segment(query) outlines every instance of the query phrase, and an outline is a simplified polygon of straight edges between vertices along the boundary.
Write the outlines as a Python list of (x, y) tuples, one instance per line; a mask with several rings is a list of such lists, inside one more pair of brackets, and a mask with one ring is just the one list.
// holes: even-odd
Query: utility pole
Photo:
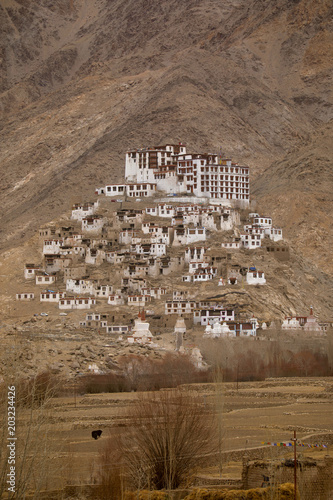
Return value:
[(297, 496), (297, 490), (296, 492), (297, 484), (297, 471), (296, 452), (296, 430), (294, 430), (294, 437), (292, 440), (294, 444), (294, 500), (296, 500)]

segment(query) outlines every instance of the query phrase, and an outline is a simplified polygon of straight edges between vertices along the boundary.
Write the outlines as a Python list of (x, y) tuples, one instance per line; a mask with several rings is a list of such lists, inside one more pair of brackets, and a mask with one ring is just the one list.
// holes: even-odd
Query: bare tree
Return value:
[(140, 395), (137, 401), (129, 411), (130, 429), (119, 438), (119, 447), (122, 457), (122, 462), (126, 468), (126, 474), (133, 487), (140, 489), (144, 488), (153, 489), (173, 489), (184, 483), (190, 472), (195, 469), (204, 458), (207, 453), (215, 451), (214, 440), (214, 418), (211, 411), (197, 394), (186, 393), (178, 389), (174, 389), (157, 393)]

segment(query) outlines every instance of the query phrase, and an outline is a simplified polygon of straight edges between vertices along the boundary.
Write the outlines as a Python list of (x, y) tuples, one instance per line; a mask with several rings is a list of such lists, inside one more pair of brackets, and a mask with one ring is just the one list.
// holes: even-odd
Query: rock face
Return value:
[[(75, 0), (51, 2), (47, 0), (0, 0), (0, 75), (1, 143), (2, 209), (0, 242), (6, 247), (14, 246), (19, 238), (31, 235), (37, 225), (60, 215), (69, 202), (89, 199), (91, 195), (91, 185), (120, 180), (123, 172), (123, 155), (127, 147), (182, 140), (192, 149), (220, 151), (250, 165), (257, 178), (255, 192), (258, 198), (276, 218), (280, 216), (305, 256), (318, 255), (317, 264), (327, 271), (328, 259), (322, 249), (328, 246), (327, 229), (331, 226), (328, 181), (332, 151), (328, 145), (331, 132), (332, 106), (330, 91), (333, 39), (331, 23), (333, 8), (329, 0), (268, 1), (250, 0), (217, 1), (196, 0), (152, 2), (142, 1)], [(303, 229), (295, 239), (295, 225)], [(303, 195), (311, 184), (311, 194)]]

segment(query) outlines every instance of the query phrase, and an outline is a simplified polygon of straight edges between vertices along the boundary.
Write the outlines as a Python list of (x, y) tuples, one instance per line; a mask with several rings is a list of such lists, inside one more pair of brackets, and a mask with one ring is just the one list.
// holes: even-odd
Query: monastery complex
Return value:
[(250, 198), (249, 177), (249, 167), (241, 166), (229, 159), (223, 158), (216, 154), (199, 154), (187, 153), (185, 144), (173, 145), (169, 144), (164, 146), (131, 150), (126, 153), (125, 170), (125, 176), (126, 184), (109, 185), (97, 189), (97, 194), (105, 194), (109, 196), (117, 196), (126, 192), (129, 197), (151, 196), (156, 190), (163, 191), (168, 194), (183, 194), (223, 201), (227, 203), (245, 207), (249, 205)]
[[(25, 286), (15, 294), (17, 302), (38, 301), (44, 306), (57, 307), (64, 317), (72, 311), (83, 311), (77, 322), (77, 328), (89, 328), (130, 344), (155, 344), (156, 335), (162, 335), (165, 329), (174, 331), (174, 350), (184, 349), (183, 340), (187, 332), (194, 328), (203, 338), (238, 337), (257, 338), (259, 332), (270, 326), (257, 315), (256, 309), (240, 313), (224, 301), (222, 291), (235, 289), (240, 294), (249, 287), (265, 287), (268, 283), (264, 268), (242, 264), (242, 254), (249, 261), (251, 254), (260, 251), (275, 257), (282, 262), (289, 259), (289, 250), (280, 228), (274, 226), (272, 218), (250, 210), (249, 168), (212, 154), (187, 153), (185, 146), (181, 144), (131, 150), (126, 153), (124, 183), (107, 185), (96, 189), (96, 201), (74, 204), (66, 225), (48, 225), (39, 229), (40, 251), (35, 263), (26, 263), (23, 270)], [(281, 325), (283, 329), (309, 331), (325, 334), (328, 324), (317, 321), (311, 308), (310, 316), (286, 317)], [(201, 363), (199, 350), (195, 347), (196, 360)]]

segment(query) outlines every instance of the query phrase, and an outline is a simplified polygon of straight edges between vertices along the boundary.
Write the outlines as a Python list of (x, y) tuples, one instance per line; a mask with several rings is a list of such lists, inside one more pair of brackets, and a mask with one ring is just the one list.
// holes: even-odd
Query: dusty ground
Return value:
[[(312, 378), (310, 379), (270, 379), (264, 382), (239, 383), (238, 388), (235, 383), (227, 383), (219, 386), (208, 384), (190, 387), (197, 391), (197, 397), (201, 399), (203, 405), (212, 405), (213, 410), (221, 414), (224, 428), (223, 451), (228, 452), (241, 449), (248, 452), (253, 448), (261, 447), (262, 442), (274, 442), (289, 441), (296, 429), (298, 439), (306, 443), (319, 443), (321, 438), (309, 436), (333, 431), (333, 409), (332, 402), (333, 378)], [(51, 462), (48, 483), (50, 487), (59, 487), (59, 484), (86, 484), (92, 481), (98, 470), (98, 458), (110, 435), (121, 432), (126, 432), (126, 414), (128, 406), (140, 395), (132, 393), (102, 394), (79, 396), (74, 394), (70, 397), (53, 399), (48, 414), (47, 463)], [(229, 453), (223, 460), (223, 477), (239, 478), (241, 469)], [(198, 472), (199, 476), (218, 477), (217, 463), (209, 459), (208, 465)], [(297, 452), (320, 458), (325, 455), (327, 451), (301, 449)], [(288, 457), (289, 452), (282, 448), (270, 447), (269, 455), (273, 458), (278, 453)], [(92, 439), (90, 432), (95, 429), (100, 429), (104, 432), (98, 441)], [(18, 426), (22, 426), (27, 414), (21, 413)]]

